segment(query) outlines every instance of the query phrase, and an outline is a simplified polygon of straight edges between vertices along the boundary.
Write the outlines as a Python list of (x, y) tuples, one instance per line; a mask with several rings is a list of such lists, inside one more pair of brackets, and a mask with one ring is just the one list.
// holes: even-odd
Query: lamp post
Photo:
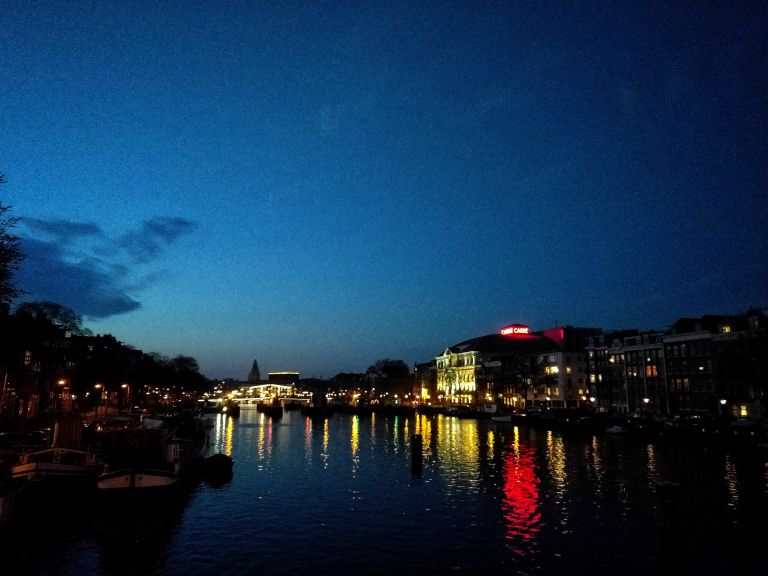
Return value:
[(124, 383), (120, 386), (125, 390), (126, 390), (126, 401), (128, 404), (128, 412), (130, 415), (131, 411), (131, 399), (130, 386), (128, 383)]
[(97, 419), (98, 417), (99, 408), (103, 402), (103, 398), (104, 386), (100, 383), (96, 383), (93, 388), (99, 392), (99, 398), (97, 403), (95, 407), (94, 415), (94, 419)]
[(67, 381), (62, 378), (57, 381), (58, 390), (57, 393), (57, 412), (59, 411), (64, 412), (66, 404), (65, 399), (65, 395), (67, 392)]

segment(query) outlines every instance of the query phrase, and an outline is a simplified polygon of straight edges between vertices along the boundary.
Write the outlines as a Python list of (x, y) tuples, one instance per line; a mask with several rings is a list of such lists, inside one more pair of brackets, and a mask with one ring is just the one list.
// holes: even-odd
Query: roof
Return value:
[(464, 341), (449, 347), (449, 352), (456, 353), (474, 351), (486, 354), (532, 354), (560, 350), (559, 346), (549, 338), (535, 334), (522, 336), (504, 336), (500, 334), (491, 334)]

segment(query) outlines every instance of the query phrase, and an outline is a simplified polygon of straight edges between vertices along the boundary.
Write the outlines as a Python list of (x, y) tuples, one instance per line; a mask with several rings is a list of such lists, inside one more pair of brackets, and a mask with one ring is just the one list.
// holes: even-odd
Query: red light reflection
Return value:
[(514, 432), (514, 440), (509, 449), (505, 454), (502, 473), (504, 497), (502, 503), (502, 510), (506, 525), (505, 536), (509, 543), (513, 552), (520, 556), (529, 556), (533, 551), (540, 525), (541, 514), (538, 509), (539, 491), (539, 480), (535, 470), (534, 453), (525, 446), (519, 443), (519, 432), (516, 426)]

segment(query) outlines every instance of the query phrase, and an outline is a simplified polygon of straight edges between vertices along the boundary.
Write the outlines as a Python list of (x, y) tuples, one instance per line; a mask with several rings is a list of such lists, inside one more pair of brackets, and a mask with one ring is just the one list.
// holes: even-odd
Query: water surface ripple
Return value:
[[(1, 533), (0, 573), (75, 575), (299, 574), (431, 574), (436, 573), (583, 574), (729, 573), (762, 574), (767, 564), (768, 468), (765, 449), (757, 447), (734, 449), (716, 444), (675, 440), (651, 441), (600, 434), (569, 433), (441, 416), (355, 416), (340, 414), (317, 422), (290, 411), (277, 422), (255, 411), (243, 411), (239, 419), (218, 416), (211, 440), (213, 450), (232, 454), (236, 464), (232, 481), (219, 485), (200, 483), (180, 501), (153, 508), (109, 510), (80, 501), (55, 502)], [(420, 475), (411, 471), (411, 440), (415, 433), (423, 437), (423, 465)], [(680, 484), (671, 496), (658, 488), (666, 482)]]

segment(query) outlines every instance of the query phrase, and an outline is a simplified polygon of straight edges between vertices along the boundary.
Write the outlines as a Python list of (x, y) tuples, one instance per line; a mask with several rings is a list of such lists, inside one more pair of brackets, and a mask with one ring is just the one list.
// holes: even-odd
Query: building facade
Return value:
[(503, 327), (499, 333), (474, 338), (449, 347), (435, 359), (437, 403), (473, 406), (491, 403), (514, 409), (536, 406), (559, 407), (576, 406), (589, 401), (587, 381), (586, 335), (596, 333), (594, 329), (562, 327), (535, 333), (522, 323)]
[(634, 331), (612, 332), (593, 336), (587, 348), (589, 382), (594, 391), (598, 408), (603, 412), (670, 416), (678, 414), (705, 413), (714, 415), (758, 418), (765, 416), (768, 382), (768, 339), (766, 335), (767, 320), (764, 314), (756, 310), (740, 316), (704, 316), (700, 318), (681, 318), (665, 332), (640, 332)]

